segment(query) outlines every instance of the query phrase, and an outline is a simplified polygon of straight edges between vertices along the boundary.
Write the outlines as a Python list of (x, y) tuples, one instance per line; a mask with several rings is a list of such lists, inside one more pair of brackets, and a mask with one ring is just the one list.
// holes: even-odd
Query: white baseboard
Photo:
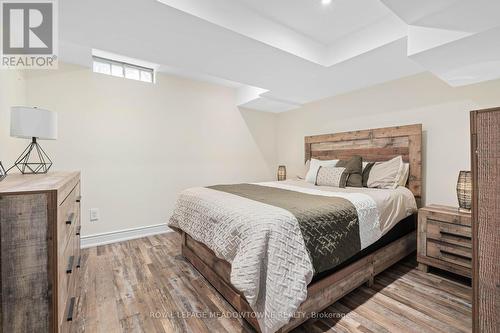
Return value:
[(166, 224), (158, 224), (160, 225), (155, 225), (135, 228), (115, 231), (106, 233), (83, 236), (81, 238), (81, 248), (86, 248), (118, 242), (134, 239), (155, 235), (174, 231), (172, 229), (168, 228)]

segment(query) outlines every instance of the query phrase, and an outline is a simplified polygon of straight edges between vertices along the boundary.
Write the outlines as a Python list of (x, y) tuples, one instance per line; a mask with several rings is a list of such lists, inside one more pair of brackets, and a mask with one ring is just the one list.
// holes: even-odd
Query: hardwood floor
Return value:
[[(254, 331), (241, 318), (234, 318), (231, 307), (180, 254), (180, 236), (175, 233), (161, 235), (83, 250), (84, 256), (81, 269), (82, 287), (77, 303), (77, 315), (71, 327), (73, 332), (109, 333), (118, 332), (247, 332)], [(471, 287), (438, 275), (424, 273), (417, 270), (414, 258), (409, 258), (377, 276), (371, 288), (364, 286), (357, 289), (293, 332), (471, 332)]]

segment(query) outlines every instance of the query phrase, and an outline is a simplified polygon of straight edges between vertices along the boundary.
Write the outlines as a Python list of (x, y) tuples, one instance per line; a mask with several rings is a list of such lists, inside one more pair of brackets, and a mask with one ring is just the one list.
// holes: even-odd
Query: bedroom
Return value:
[[(358, 227), (399, 224), (403, 219), (412, 229), (395, 233), (361, 256), (349, 252), (333, 274), (311, 274), (319, 270), (300, 228), (298, 241), (306, 267), (299, 295), (274, 312), (295, 312), (308, 296), (325, 295), (325, 303), (304, 312), (294, 330), (325, 332), (364, 331), (460, 331), (495, 332), (499, 320), (488, 311), (499, 300), (488, 295), (498, 293), (498, 169), (498, 109), (500, 102), (499, 2), (454, 0), (407, 2), (388, 0), (324, 1), (200, 0), (87, 1), (49, 1), (51, 18), (52, 37), (30, 27), (43, 44), (49, 36), (54, 67), (30, 68), (19, 64), (0, 68), (0, 160), (7, 175), (0, 183), (1, 283), (1, 332), (51, 331), (130, 332), (277, 331), (266, 319), (252, 320), (259, 308), (233, 275), (236, 251), (244, 257), (238, 263), (249, 263), (248, 253), (223, 241), (229, 229), (209, 229), (210, 239), (195, 231), (183, 230), (197, 241), (181, 252), (182, 235), (169, 227), (188, 189), (199, 188), (232, 201), (222, 201), (222, 216), (232, 208), (244, 221), (246, 204), (256, 205), (252, 213), (271, 207), (270, 214), (284, 214), (291, 225), (305, 226), (296, 208), (317, 197), (328, 208), (330, 200), (344, 200), (361, 223), (359, 197), (368, 201), (378, 217)], [(386, 162), (392, 160), (404, 185), (377, 183), (367, 171), (363, 187), (363, 162)], [(410, 192), (415, 206), (383, 205), (374, 193)], [(40, 146), (46, 155), (38, 175), (29, 175), (22, 157), (28, 145), (34, 149), (30, 157), (36, 162)], [(381, 229), (359, 234), (357, 254), (391, 232)], [(256, 193), (238, 188), (208, 188), (221, 184), (258, 184), (268, 191)], [(343, 160), (347, 167), (335, 163), (311, 170), (312, 159)], [(23, 1), (1, 1), (3, 14), (25, 8), (8, 8)], [(395, 256), (384, 256), (382, 267), (374, 264), (375, 254), (385, 250)], [(2, 30), (12, 29), (16, 13), (8, 23), (2, 15)], [(323, 175), (317, 183), (320, 170), (340, 173), (344, 178)], [(2, 60), (10, 53), (3, 33)], [(290, 322), (288, 316), (279, 316), (278, 329)], [(479, 141), (483, 159), (471, 153)], [(338, 285), (351, 276), (360, 277), (349, 285)], [(23, 59), (23, 52), (15, 51), (8, 59)], [(190, 197), (205, 203), (210, 198), (199, 194)], [(293, 195), (280, 201), (276, 197), (288, 195), (294, 185)], [(199, 210), (196, 222), (205, 227)], [(471, 208), (471, 212), (459, 211), (459, 205)], [(243, 271), (244, 280), (252, 280), (250, 273)], [(266, 270), (253, 281), (269, 276)], [(471, 116), (471, 111), (493, 109)], [(312, 181), (298, 180), (308, 173)], [(309, 285), (327, 280), (309, 291)], [(31, 199), (31, 209), (21, 202)], [(181, 219), (191, 225), (186, 212)], [(288, 267), (281, 277), (290, 277)], [(306, 321), (311, 311), (318, 315)], [(466, 172), (457, 185), (460, 171)]]

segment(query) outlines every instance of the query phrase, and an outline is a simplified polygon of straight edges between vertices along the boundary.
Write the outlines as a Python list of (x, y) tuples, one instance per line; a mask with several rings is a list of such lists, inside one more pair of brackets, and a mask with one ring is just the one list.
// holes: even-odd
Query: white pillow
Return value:
[(409, 172), (409, 163), (404, 163), (404, 167), (403, 171), (401, 175), (401, 177), (398, 183), (399, 186), (406, 186), (407, 180), (408, 182)]
[(401, 156), (398, 156), (388, 161), (375, 163), (370, 171), (367, 183), (367, 186), (371, 188), (395, 188), (398, 186), (404, 172), (404, 164)]
[(334, 166), (337, 164), (338, 160), (323, 160), (311, 159), (310, 162), (309, 169), (305, 177), (305, 181), (309, 183), (315, 184), (316, 183), (316, 179), (319, 168), (323, 166), (325, 167), (330, 166)]

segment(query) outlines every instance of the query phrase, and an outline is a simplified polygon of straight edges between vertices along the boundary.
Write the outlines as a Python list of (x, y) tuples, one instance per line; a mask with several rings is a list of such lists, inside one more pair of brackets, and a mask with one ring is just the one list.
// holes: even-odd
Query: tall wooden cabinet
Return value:
[(43, 175), (9, 175), (0, 184), (0, 333), (31, 332), (68, 332), (75, 309), (75, 300), (79, 283), (78, 273), (80, 264), (80, 172), (55, 172)]
[(500, 332), (500, 184), (500, 108), (496, 108), (471, 112), (471, 138), (473, 186), (472, 207), (472, 231), (473, 249), (472, 272), (473, 298), (473, 332)]

